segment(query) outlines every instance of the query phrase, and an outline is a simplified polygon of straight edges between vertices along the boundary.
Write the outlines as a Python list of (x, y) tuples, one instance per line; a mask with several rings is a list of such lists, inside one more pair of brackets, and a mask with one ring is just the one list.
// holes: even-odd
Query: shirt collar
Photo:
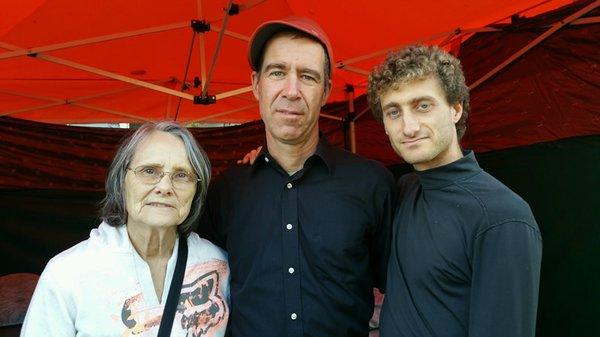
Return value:
[(464, 156), (461, 158), (451, 163), (438, 167), (422, 171), (416, 171), (422, 186), (426, 189), (435, 189), (447, 186), (459, 181), (467, 179), (481, 172), (482, 170), (478, 164), (473, 151), (463, 151)]
[[(315, 153), (306, 160), (305, 165), (310, 161), (314, 161), (316, 159), (320, 159), (324, 163), (328, 170), (331, 175), (334, 171), (335, 167), (335, 158), (332, 147), (328, 141), (325, 136), (320, 133), (319, 141), (317, 147)], [(252, 171), (254, 172), (257, 168), (262, 166), (272, 161), (274, 162), (275, 160), (268, 151), (267, 146), (263, 146), (261, 150), (257, 156), (255, 161), (252, 165)]]

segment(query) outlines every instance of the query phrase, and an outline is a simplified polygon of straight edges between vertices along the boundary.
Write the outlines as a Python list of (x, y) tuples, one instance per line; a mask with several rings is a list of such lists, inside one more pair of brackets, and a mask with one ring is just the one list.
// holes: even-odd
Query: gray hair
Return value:
[(198, 144), (193, 136), (186, 128), (175, 122), (164, 121), (157, 123), (147, 123), (143, 125), (123, 141), (117, 152), (109, 169), (105, 187), (107, 196), (102, 200), (100, 215), (102, 220), (114, 227), (123, 226), (127, 220), (127, 211), (125, 206), (124, 189), (127, 170), (133, 158), (138, 145), (153, 132), (160, 131), (168, 133), (183, 140), (187, 155), (195, 173), (200, 180), (198, 183), (191, 207), (190, 212), (187, 217), (177, 228), (180, 235), (187, 238), (200, 214), (202, 205), (206, 195), (211, 175), (211, 169), (209, 160), (206, 154)]

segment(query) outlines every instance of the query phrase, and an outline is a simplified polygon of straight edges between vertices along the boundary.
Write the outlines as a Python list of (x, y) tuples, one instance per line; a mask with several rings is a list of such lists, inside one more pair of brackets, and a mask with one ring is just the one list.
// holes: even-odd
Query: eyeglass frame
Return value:
[(175, 181), (173, 178), (173, 174), (179, 172), (184, 172), (189, 175), (192, 179), (188, 181), (191, 187), (193, 183), (197, 184), (197, 183), (202, 181), (195, 172), (189, 172), (185, 170), (176, 171), (172, 172), (168, 171), (164, 171), (160, 166), (148, 165), (141, 165), (134, 168), (128, 167), (127, 166), (127, 170), (132, 171), (138, 179), (143, 180), (144, 178), (139, 176), (138, 169), (150, 167), (155, 169), (160, 170), (159, 178), (156, 182), (152, 183), (147, 183), (143, 182), (144, 184), (151, 185), (156, 185), (160, 183), (168, 172), (170, 181), (171, 179), (171, 183), (175, 188)]

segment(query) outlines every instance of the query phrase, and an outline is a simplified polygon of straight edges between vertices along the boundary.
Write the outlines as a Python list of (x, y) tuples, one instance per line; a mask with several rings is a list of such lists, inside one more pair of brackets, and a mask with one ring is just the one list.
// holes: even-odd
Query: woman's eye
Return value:
[(150, 175), (152, 175), (156, 173), (156, 169), (152, 167), (146, 167), (141, 171), (144, 173)]
[(186, 179), (188, 176), (188, 174), (189, 173), (181, 171), (183, 172), (177, 172), (175, 173), (175, 177), (181, 179)]

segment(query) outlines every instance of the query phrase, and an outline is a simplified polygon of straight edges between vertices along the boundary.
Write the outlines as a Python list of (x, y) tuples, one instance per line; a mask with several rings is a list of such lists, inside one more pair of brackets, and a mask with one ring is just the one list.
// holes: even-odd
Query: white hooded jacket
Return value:
[[(31, 301), (20, 336), (156, 336), (176, 263), (179, 237), (176, 241), (172, 255), (168, 262), (162, 298), (160, 303), (154, 289), (149, 267), (132, 246), (125, 226), (114, 228), (103, 222), (99, 227), (91, 231), (90, 238), (61, 253), (50, 260), (42, 274)], [(224, 336), (229, 314), (229, 271), (226, 255), (220, 248), (192, 233), (187, 239), (189, 249), (185, 275), (171, 336)]]

